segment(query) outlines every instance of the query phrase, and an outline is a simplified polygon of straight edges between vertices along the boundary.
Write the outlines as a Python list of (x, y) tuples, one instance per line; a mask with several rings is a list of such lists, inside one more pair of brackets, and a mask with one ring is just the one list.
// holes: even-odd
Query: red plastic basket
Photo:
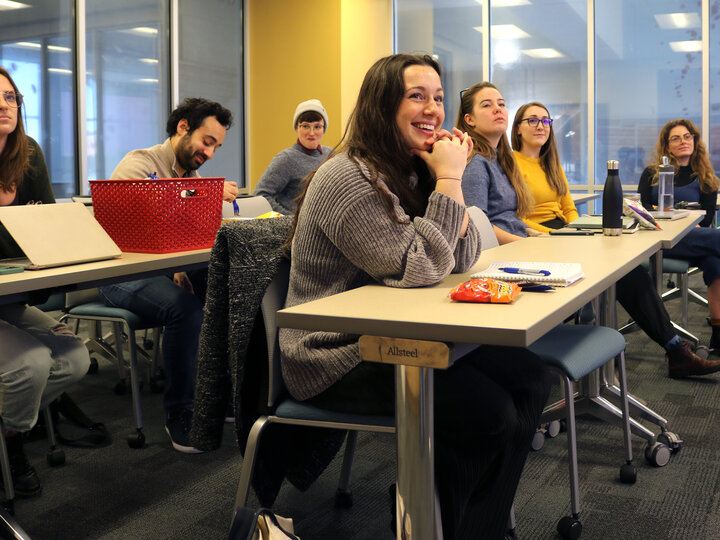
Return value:
[(95, 217), (123, 252), (166, 253), (212, 247), (222, 216), (223, 178), (174, 178), (168, 179), (92, 180), (90, 185)]

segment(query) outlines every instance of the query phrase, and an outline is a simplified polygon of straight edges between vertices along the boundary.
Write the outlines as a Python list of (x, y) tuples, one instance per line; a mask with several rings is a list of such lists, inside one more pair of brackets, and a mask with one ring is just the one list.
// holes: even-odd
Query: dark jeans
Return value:
[[(517, 348), (484, 346), (459, 360), (447, 370), (434, 370), (435, 453), (436, 485), (440, 502), (445, 540), (457, 538), (502, 538), (506, 529), (510, 510), (532, 438), (549, 393), (550, 379), (543, 363), (532, 352)], [(394, 414), (394, 366), (362, 362), (331, 387), (307, 401), (323, 408), (351, 413)]]
[(175, 413), (182, 409), (192, 410), (193, 405), (195, 374), (195, 364), (200, 330), (203, 318), (203, 305), (198, 297), (176, 285), (168, 277), (159, 276), (155, 277), (122, 283), (99, 288), (106, 305), (127, 309), (153, 325), (164, 326), (162, 345), (163, 363), (166, 377), (165, 382), (164, 407), (166, 413)]
[(687, 261), (703, 270), (703, 280), (706, 285), (710, 285), (716, 278), (720, 277), (720, 230), (713, 227), (695, 227), (672, 249), (663, 251), (663, 256)]

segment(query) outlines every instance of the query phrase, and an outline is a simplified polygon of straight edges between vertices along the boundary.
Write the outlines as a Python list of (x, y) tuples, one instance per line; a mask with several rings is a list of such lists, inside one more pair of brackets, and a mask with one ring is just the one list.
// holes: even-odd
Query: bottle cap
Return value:
[(669, 164), (669, 160), (667, 156), (662, 156), (662, 165), (667, 165)]
[(618, 170), (619, 168), (619, 161), (615, 160), (608, 160), (607, 163), (607, 169), (610, 170)]

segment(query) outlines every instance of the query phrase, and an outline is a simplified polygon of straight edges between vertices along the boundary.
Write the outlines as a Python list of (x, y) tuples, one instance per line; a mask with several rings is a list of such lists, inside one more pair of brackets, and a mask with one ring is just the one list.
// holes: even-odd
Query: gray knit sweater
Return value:
[(319, 166), (330, 155), (332, 148), (322, 145), (322, 152), (315, 150), (309, 155), (298, 142), (292, 146), (282, 151), (275, 156), (259, 180), (252, 195), (261, 196), (267, 199), (275, 211), (288, 215), (293, 214), (295, 207), (294, 199), (300, 194), (302, 180)]
[[(435, 284), (451, 273), (467, 271), (480, 255), (480, 236), (471, 220), (465, 238), (458, 238), (466, 208), (449, 197), (437, 192), (431, 194), (425, 215), (403, 224), (396, 222), (384, 206), (379, 194), (362, 173), (369, 174), (364, 166), (357, 165), (343, 152), (324, 163), (317, 171), (304, 200), (293, 241), (290, 283), (286, 306), (291, 306), (339, 293), (374, 282), (396, 287), (417, 287)], [(282, 328), (279, 335), (283, 376), (286, 386), (295, 399), (304, 400), (316, 395), (329, 387), (360, 362), (356, 335)], [(397, 216), (408, 218), (397, 198), (392, 195)], [(418, 181), (413, 177), (407, 180), (412, 183)]]

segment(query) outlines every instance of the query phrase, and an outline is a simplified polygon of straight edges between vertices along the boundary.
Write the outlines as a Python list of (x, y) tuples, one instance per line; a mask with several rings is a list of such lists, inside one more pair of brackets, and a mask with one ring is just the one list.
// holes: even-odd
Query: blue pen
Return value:
[(503, 267), (498, 269), (504, 273), (518, 274), (533, 275), (546, 276), (550, 276), (551, 272), (547, 270), (526, 269), (515, 267)]
[(151, 179), (159, 179), (159, 178), (155, 172), (154, 174), (154, 172), (149, 175), (150, 180)]
[(232, 202), (234, 214), (235, 216), (239, 215), (239, 207), (237, 202), (235, 201), (237, 200), (233, 200)]

